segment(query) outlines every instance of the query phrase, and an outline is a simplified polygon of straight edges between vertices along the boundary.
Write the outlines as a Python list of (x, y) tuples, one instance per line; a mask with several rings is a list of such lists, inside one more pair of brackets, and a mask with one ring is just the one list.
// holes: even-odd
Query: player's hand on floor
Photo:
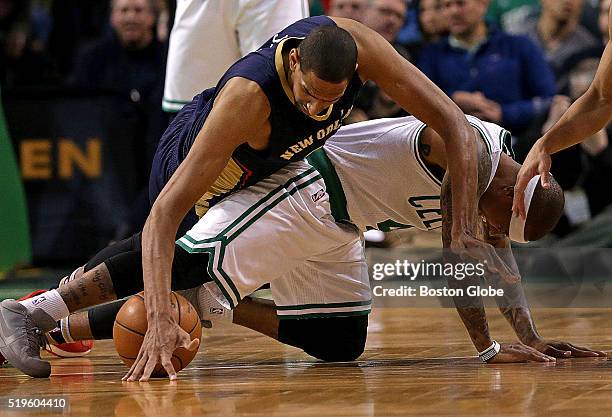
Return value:
[(552, 357), (559, 358), (595, 357), (607, 357), (606, 353), (589, 349), (589, 348), (577, 346), (567, 342), (559, 341), (554, 341), (542, 339), (538, 339), (528, 345), (541, 352)]
[(171, 317), (154, 320), (150, 320), (149, 325), (137, 358), (128, 372), (122, 379), (125, 381), (134, 381), (138, 380), (142, 382), (148, 381), (157, 364), (160, 363), (166, 371), (171, 381), (175, 380), (177, 376), (171, 361), (172, 355), (175, 350), (180, 347), (192, 351), (198, 348), (199, 344), (199, 338), (192, 341), (188, 333), (183, 330)]
[(521, 343), (500, 343), (500, 350), (498, 354), (486, 363), (492, 364), (495, 363), (508, 363), (531, 362), (540, 362), (549, 363), (557, 360), (553, 357), (540, 352), (537, 350)]

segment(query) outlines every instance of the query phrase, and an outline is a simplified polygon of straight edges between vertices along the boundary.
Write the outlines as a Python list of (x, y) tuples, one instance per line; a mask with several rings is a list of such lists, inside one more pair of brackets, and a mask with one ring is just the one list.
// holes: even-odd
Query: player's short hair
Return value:
[(345, 30), (336, 26), (319, 26), (309, 33), (305, 39), (299, 44), (300, 61), (300, 65), (303, 72), (313, 71), (316, 76), (321, 79), (328, 82), (337, 83), (351, 79), (355, 71), (357, 60), (357, 46), (352, 36)]
[(564, 194), (559, 184), (550, 176), (550, 188), (543, 188), (539, 180), (534, 192), (526, 219), (524, 235), (526, 240), (531, 241), (538, 240), (553, 230), (563, 213), (564, 207)]

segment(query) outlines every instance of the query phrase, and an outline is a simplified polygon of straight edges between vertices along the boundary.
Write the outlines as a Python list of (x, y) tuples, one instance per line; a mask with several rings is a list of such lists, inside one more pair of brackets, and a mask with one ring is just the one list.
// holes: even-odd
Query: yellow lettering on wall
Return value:
[(22, 177), (27, 180), (44, 179), (50, 179), (52, 174), (51, 163), (51, 142), (48, 140), (33, 139), (29, 140), (24, 140), (20, 142), (20, 160)]
[(87, 140), (86, 153), (83, 153), (81, 149), (72, 141), (67, 139), (63, 139), (59, 140), (58, 149), (58, 171), (59, 177), (65, 179), (70, 178), (74, 175), (73, 171), (75, 164), (88, 178), (96, 178), (101, 176), (101, 167), (102, 163), (101, 150), (101, 144), (99, 139), (95, 138), (91, 138)]

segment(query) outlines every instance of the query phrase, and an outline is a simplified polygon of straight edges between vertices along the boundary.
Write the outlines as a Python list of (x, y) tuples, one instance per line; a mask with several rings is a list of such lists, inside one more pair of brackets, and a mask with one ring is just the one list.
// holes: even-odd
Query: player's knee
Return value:
[(279, 341), (302, 349), (311, 356), (324, 361), (352, 361), (358, 358), (364, 351), (367, 334), (367, 316), (318, 318), (308, 319), (281, 320), (279, 326)]
[(365, 346), (365, 337), (361, 340), (358, 338), (347, 340), (328, 340), (326, 344), (325, 341), (316, 346), (310, 346), (304, 349), (305, 352), (318, 359), (329, 362), (347, 362), (356, 360), (364, 352)]

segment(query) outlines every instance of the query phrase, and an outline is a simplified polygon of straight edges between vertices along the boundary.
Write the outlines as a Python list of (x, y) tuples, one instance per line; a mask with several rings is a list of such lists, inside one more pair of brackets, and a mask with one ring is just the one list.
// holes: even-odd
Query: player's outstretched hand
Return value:
[(527, 214), (525, 210), (524, 199), (524, 192), (530, 180), (539, 173), (540, 177), (541, 185), (545, 188), (549, 187), (549, 180), (551, 165), (551, 158), (549, 153), (545, 151), (538, 140), (529, 152), (521, 167), (517, 176), (517, 180), (514, 190), (514, 195), (512, 211), (518, 215), (525, 219)]
[(495, 363), (509, 363), (532, 362), (541, 362), (548, 363), (557, 361), (554, 357), (544, 354), (533, 348), (518, 342), (520, 343), (500, 343), (500, 350), (498, 354), (486, 363), (492, 364)]
[(138, 380), (142, 382), (148, 381), (157, 363), (161, 363), (171, 380), (175, 380), (177, 376), (171, 361), (172, 355), (176, 348), (182, 347), (188, 350), (192, 351), (198, 348), (199, 344), (199, 338), (192, 341), (188, 333), (181, 328), (171, 317), (149, 320), (149, 325), (137, 358), (128, 372), (122, 379), (125, 381), (134, 381)]
[(585, 347), (576, 346), (570, 343), (561, 341), (553, 341), (542, 339), (538, 339), (528, 345), (541, 352), (552, 357), (559, 358), (595, 357), (607, 357), (606, 353), (589, 349)]

